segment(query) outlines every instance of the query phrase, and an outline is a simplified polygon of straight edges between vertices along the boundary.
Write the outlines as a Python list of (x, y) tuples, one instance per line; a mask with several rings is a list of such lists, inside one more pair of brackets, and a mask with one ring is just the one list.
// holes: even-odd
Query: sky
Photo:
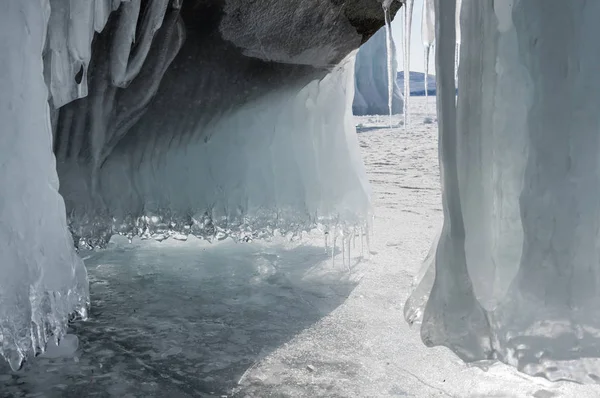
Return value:
[[(412, 71), (424, 72), (424, 51), (421, 39), (421, 25), (423, 0), (415, 0), (414, 3), (412, 23), (411, 36), (410, 69)], [(397, 48), (398, 60), (398, 69), (403, 71), (402, 54), (403, 32), (403, 24), (404, 8), (401, 8), (392, 22), (392, 35)], [(430, 56), (430, 74), (434, 74), (434, 56), (432, 52)]]

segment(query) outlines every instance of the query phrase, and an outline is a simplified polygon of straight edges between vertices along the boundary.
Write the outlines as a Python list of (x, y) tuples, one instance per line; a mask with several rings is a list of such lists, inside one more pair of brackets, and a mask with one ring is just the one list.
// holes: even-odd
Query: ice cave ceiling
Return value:
[[(172, 198), (157, 197), (156, 191), (165, 191), (161, 179), (171, 176), (157, 176), (155, 163), (152, 175), (140, 183), (140, 164), (153, 161), (147, 153), (172, 151), (188, 147), (189, 141), (208, 140), (220, 132), (219, 122), (238, 114), (240, 109), (285, 91), (293, 92), (327, 75), (352, 51), (370, 38), (384, 23), (381, 3), (371, 0), (335, 1), (198, 1), (134, 0), (122, 4), (109, 15), (110, 2), (83, 2), (88, 6), (57, 1), (50, 1), (52, 9), (49, 26), (49, 44), (45, 58), (47, 81), (52, 93), (51, 105), (54, 145), (61, 188), (71, 220), (72, 231), (90, 245), (101, 244), (114, 229), (114, 225), (99, 226), (107, 219), (141, 214), (143, 210), (179, 212), (210, 208), (221, 199), (211, 197), (200, 203), (182, 203), (177, 209)], [(66, 17), (76, 11), (98, 16), (98, 9), (107, 26), (94, 22), (96, 32), (88, 50), (75, 35), (91, 35), (91, 26), (78, 26), (79, 21), (67, 23)], [(119, 187), (119, 196), (111, 191), (116, 173), (112, 172), (115, 162), (120, 169), (129, 168), (128, 186), (144, 184), (144, 188), (125, 193)], [(224, 167), (222, 158), (209, 160), (213, 167)], [(247, 135), (253, 134), (250, 120), (246, 121)], [(401, 3), (394, 3), (390, 10), (395, 13)], [(260, 206), (273, 208), (273, 204), (261, 201)], [(148, 209), (150, 200), (156, 203), (155, 209)], [(170, 167), (162, 163), (159, 168)]]

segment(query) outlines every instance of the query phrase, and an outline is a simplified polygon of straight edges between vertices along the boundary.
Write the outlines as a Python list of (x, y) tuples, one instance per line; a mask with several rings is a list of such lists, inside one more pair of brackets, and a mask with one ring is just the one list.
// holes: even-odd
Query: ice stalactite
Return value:
[[(155, 34), (161, 26), (170, 0), (149, 0), (147, 4), (139, 24), (137, 22), (140, 17), (141, 0), (132, 0), (122, 5), (114, 35), (111, 41), (111, 53), (110, 72), (112, 84), (117, 87), (127, 87), (130, 83), (139, 73), (148, 55)], [(133, 48), (135, 53), (131, 54)]]
[[(85, 173), (83, 180), (75, 182), (89, 187), (89, 198), (102, 206), (98, 185), (100, 168), (114, 148), (132, 126), (141, 118), (157, 91), (163, 75), (182, 45), (185, 35), (177, 9), (166, 10), (167, 0), (146, 3), (146, 8), (140, 9), (140, 0), (132, 0), (121, 6), (116, 16), (110, 20), (107, 30), (115, 34), (104, 33), (97, 36), (95, 44), (96, 52), (91, 58), (88, 68), (90, 95), (65, 105), (57, 110), (54, 149), (59, 160), (58, 169), (61, 174)], [(71, 189), (67, 178), (60, 190)], [(136, 31), (136, 24), (139, 18), (140, 24)], [(120, 89), (131, 86), (128, 90)]]
[[(0, 52), (3, 60), (0, 64), (0, 116), (3, 126), (0, 136), (0, 183), (3, 188), (0, 199), (0, 252), (3, 256), (0, 265), (0, 355), (7, 359), (14, 370), (20, 368), (25, 357), (43, 351), (50, 336), (58, 340), (65, 334), (68, 316), (77, 311), (85, 317), (88, 300), (88, 288), (85, 267), (75, 252), (67, 226), (64, 201), (58, 192), (58, 179), (51, 147), (52, 136), (48, 102), (48, 91), (44, 81), (42, 53), (47, 34), (50, 6), (49, 1), (9, 1), (4, 4), (0, 17)], [(56, 85), (60, 96), (74, 94), (71, 90), (61, 91)], [(87, 35), (71, 38), (87, 41)]]
[(490, 2), (463, 0), (458, 98), (454, 94), (455, 0), (436, 0), (436, 58), (440, 139), (440, 161), (443, 191), (444, 223), (432, 266), (406, 306), (406, 319), (417, 320), (422, 312), (421, 336), (428, 345), (446, 345), (466, 361), (497, 359), (528, 373), (550, 379), (597, 383), (600, 378), (600, 313), (597, 304), (600, 299), (600, 252), (598, 248), (600, 204), (599, 152), (600, 144), (600, 83), (597, 72), (600, 56), (594, 39), (600, 32), (596, 17), (600, 12), (600, 2), (541, 0)]
[(393, 90), (396, 79), (396, 74), (393, 65), (394, 44), (393, 40), (391, 24), (391, 18), (389, 10), (391, 4), (393, 0), (384, 0), (382, 4), (384, 12), (386, 35), (386, 45), (387, 67), (388, 93), (389, 126), (392, 127), (392, 111), (394, 90)]
[(410, 96), (410, 57), (411, 35), (414, 0), (404, 0), (403, 15), (403, 64), (404, 86), (404, 106), (403, 110), (404, 118), (404, 127), (407, 128), (410, 123), (410, 112), (409, 108)]
[(460, 58), (461, 36), (461, 20), (462, 0), (456, 0), (455, 22), (456, 30), (455, 67), (454, 65), (455, 81), (455, 87), (458, 87), (458, 71), (460, 63)]
[(435, 9), (434, 0), (423, 0), (423, 5), (421, 27), (421, 35), (424, 48), (424, 87), (426, 99), (426, 111), (427, 109), (429, 100), (428, 95), (429, 87), (428, 82), (429, 74), (430, 54), (435, 41)]

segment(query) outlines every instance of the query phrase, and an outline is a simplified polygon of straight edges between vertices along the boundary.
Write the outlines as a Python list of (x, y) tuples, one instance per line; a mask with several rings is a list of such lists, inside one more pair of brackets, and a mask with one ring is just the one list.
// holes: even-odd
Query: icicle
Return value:
[(342, 265), (346, 265), (346, 255), (345, 257), (346, 251), (346, 246), (345, 248), (346, 240), (342, 230), (341, 235), (341, 242), (342, 260)]
[(458, 87), (458, 72), (460, 55), (461, 37), (461, 31), (460, 16), (462, 5), (462, 0), (456, 0), (455, 24), (456, 34), (455, 58), (454, 73), (455, 87)]
[(367, 254), (367, 257), (369, 257), (371, 251), (370, 242), (370, 233), (372, 233), (370, 226), (369, 228), (369, 224), (368, 222), (365, 226), (365, 234)]
[(336, 241), (336, 228), (334, 228), (334, 231), (332, 241), (332, 266), (335, 266), (335, 259)]
[(426, 113), (428, 109), (428, 81), (430, 57), (431, 50), (435, 39), (435, 8), (433, 0), (423, 0), (422, 23), (421, 29), (422, 41), (424, 48), (424, 85), (426, 101)]
[(363, 229), (365, 229), (361, 227), (359, 231), (360, 236), (361, 248), (361, 257), (364, 257), (364, 241), (363, 234), (364, 236)]
[(347, 239), (348, 241), (346, 245), (347, 255), (346, 253), (347, 263), (347, 270), (350, 271), (351, 271), (351, 246), (350, 244), (352, 239), (352, 235), (349, 235)]
[(386, 31), (386, 43), (387, 65), (388, 91), (389, 126), (391, 129), (392, 127), (393, 99), (395, 79), (394, 73), (393, 62), (394, 51), (391, 24), (391, 19), (389, 11), (389, 8), (393, 0), (384, 0), (382, 4), (384, 12)]
[(411, 31), (412, 19), (414, 0), (404, 0), (404, 21), (403, 44), (403, 63), (404, 85), (404, 103), (403, 107), (404, 121), (405, 130), (410, 122), (409, 112), (410, 90), (410, 47)]

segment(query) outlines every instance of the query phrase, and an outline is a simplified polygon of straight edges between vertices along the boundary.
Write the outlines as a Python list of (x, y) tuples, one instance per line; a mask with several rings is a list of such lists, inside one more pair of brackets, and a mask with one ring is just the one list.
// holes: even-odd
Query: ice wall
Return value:
[(597, 70), (600, 58), (595, 42), (600, 30), (595, 17), (600, 14), (600, 2), (540, 0), (490, 2), (463, 0), (458, 98), (456, 107), (454, 91), (455, 0), (436, 0), (436, 50), (441, 167), (445, 221), (433, 263), (436, 271), (425, 272), (422, 283), (408, 303), (405, 313), (410, 322), (422, 318), (421, 335), (427, 345), (446, 345), (466, 361), (497, 359), (517, 367), (524, 372), (553, 380), (568, 379), (583, 382), (598, 382), (600, 375), (600, 316), (597, 304), (600, 298), (599, 197), (600, 91)]
[(43, 350), (50, 332), (58, 339), (64, 334), (68, 316), (76, 310), (85, 316), (88, 300), (86, 272), (82, 262), (75, 252), (67, 227), (64, 202), (58, 191), (59, 182), (51, 149), (52, 136), (46, 86), (44, 82), (42, 56), (50, 10), (48, 1), (7, 1), (0, 15), (0, 51), (0, 118), (2, 125), (0, 141), (0, 251), (2, 258), (0, 265), (0, 354), (7, 359), (14, 370), (19, 368), (25, 356)]
[[(385, 29), (382, 28), (367, 42), (361, 46), (356, 56), (355, 73), (355, 95), (353, 105), (353, 113), (356, 115), (386, 115), (389, 113), (388, 96), (388, 83), (386, 33)], [(391, 86), (393, 95), (392, 108), (392, 114), (401, 114), (403, 107), (403, 98), (399, 87), (395, 78)], [(395, 48), (394, 47), (392, 63), (392, 70), (396, 71), (398, 67)]]

